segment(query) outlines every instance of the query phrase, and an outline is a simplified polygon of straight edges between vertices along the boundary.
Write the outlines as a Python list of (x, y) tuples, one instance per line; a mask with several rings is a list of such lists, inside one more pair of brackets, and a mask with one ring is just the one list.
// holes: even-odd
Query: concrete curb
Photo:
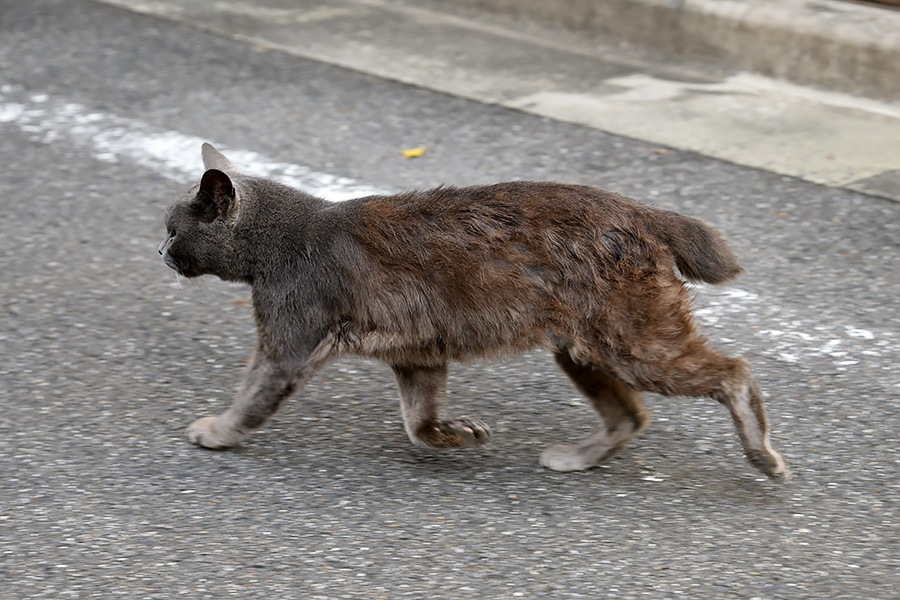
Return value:
[(691, 61), (745, 71), (838, 91), (893, 100), (900, 99), (900, 11), (837, 0), (389, 0), (385, 3), (420, 7), (472, 17), (479, 15), (528, 23), (573, 34), (587, 40), (605, 38), (651, 53), (669, 62)]

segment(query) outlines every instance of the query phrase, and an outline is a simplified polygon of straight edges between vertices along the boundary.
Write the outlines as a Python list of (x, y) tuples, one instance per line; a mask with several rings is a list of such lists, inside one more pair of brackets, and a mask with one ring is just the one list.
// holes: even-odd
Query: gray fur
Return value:
[(187, 430), (191, 442), (214, 449), (233, 446), (266, 422), (288, 396), (299, 391), (322, 364), (350, 352), (390, 363), (398, 380), (403, 418), (409, 438), (416, 444), (442, 449), (487, 443), (491, 430), (477, 418), (449, 418), (446, 412), (448, 362), (506, 355), (535, 347), (551, 349), (559, 365), (591, 402), (601, 421), (600, 429), (579, 444), (553, 447), (542, 455), (541, 464), (556, 470), (586, 469), (615, 454), (649, 422), (640, 392), (710, 397), (729, 407), (747, 459), (772, 479), (785, 482), (789, 474), (782, 456), (771, 446), (762, 398), (745, 361), (717, 354), (697, 331), (690, 314), (691, 298), (676, 270), (688, 279), (719, 283), (737, 275), (741, 268), (719, 233), (699, 220), (647, 206), (598, 188), (542, 182), (518, 182), (370, 197), (332, 204), (278, 183), (244, 175), (209, 144), (202, 147), (206, 170), (200, 182), (167, 210), (168, 235), (159, 249), (165, 263), (187, 278), (208, 274), (251, 285), (258, 340), (250, 367), (231, 407), (219, 416), (199, 419)]

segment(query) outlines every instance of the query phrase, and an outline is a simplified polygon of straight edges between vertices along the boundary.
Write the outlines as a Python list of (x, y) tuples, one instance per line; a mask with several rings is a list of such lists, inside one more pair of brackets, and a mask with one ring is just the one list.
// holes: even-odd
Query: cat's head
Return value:
[(240, 252), (235, 233), (241, 201), (241, 194), (234, 180), (238, 172), (229, 161), (209, 144), (204, 144), (202, 148), (203, 161), (206, 170), (199, 184), (193, 187), (166, 211), (165, 221), (167, 236), (159, 247), (159, 252), (166, 265), (185, 277), (195, 277), (206, 274), (211, 274), (227, 280), (245, 280), (249, 277), (242, 265), (245, 261)]

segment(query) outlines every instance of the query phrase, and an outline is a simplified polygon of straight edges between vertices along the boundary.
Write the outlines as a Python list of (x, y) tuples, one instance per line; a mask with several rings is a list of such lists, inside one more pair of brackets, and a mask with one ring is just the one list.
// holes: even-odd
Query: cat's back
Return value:
[(465, 186), (442, 186), (427, 190), (416, 190), (394, 195), (374, 196), (358, 200), (357, 213), (369, 225), (387, 222), (413, 222), (420, 220), (483, 216), (490, 216), (500, 211), (534, 221), (537, 226), (543, 221), (552, 222), (557, 219), (601, 215), (610, 216), (641, 206), (634, 201), (601, 188), (553, 182), (515, 181), (487, 185)]
[(348, 238), (355, 240), (352, 294), (360, 323), (370, 323), (380, 334), (360, 332), (351, 345), (356, 351), (382, 356), (384, 340), (409, 339), (409, 347), (431, 348), (434, 353), (460, 359), (496, 351), (517, 351), (545, 344), (545, 334), (571, 310), (585, 320), (601, 312), (606, 284), (600, 264), (612, 264), (622, 256), (622, 245), (605, 241), (601, 230), (628, 225), (633, 207), (626, 199), (595, 188), (551, 183), (516, 182), (464, 188), (445, 188), (355, 200), (336, 208), (346, 221)]
[(350, 233), (366, 247), (393, 254), (403, 247), (412, 246), (424, 251), (426, 247), (448, 250), (462, 246), (471, 249), (492, 242), (525, 243), (531, 238), (543, 238), (549, 233), (565, 231), (568, 236), (577, 236), (579, 231), (596, 233), (605, 229), (626, 227), (634, 221), (634, 214), (647, 208), (631, 200), (599, 188), (550, 182), (519, 181), (480, 186), (458, 187), (449, 186), (388, 196), (375, 196), (354, 201), (352, 206), (346, 206), (353, 215), (348, 221)]
[(642, 216), (649, 208), (600, 188), (544, 182), (510, 182), (492, 185), (457, 188), (448, 187), (361, 199), (345, 206), (349, 239), (355, 240), (361, 281), (378, 281), (390, 288), (403, 288), (403, 294), (441, 294), (454, 298), (457, 305), (477, 306), (489, 297), (508, 298), (516, 297), (536, 305), (561, 286), (603, 287), (606, 270), (596, 268), (600, 264), (613, 265), (620, 261), (645, 262), (642, 257), (656, 242), (641, 241)]

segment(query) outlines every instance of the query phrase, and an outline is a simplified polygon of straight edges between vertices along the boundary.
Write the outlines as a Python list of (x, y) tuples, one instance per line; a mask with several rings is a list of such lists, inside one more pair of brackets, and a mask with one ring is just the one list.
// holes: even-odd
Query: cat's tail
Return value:
[(743, 270), (736, 257), (723, 238), (720, 232), (698, 219), (670, 211), (654, 210), (653, 220), (655, 232), (658, 238), (668, 246), (674, 255), (676, 266), (684, 277), (691, 281), (700, 281), (715, 284), (722, 283), (734, 278)]

